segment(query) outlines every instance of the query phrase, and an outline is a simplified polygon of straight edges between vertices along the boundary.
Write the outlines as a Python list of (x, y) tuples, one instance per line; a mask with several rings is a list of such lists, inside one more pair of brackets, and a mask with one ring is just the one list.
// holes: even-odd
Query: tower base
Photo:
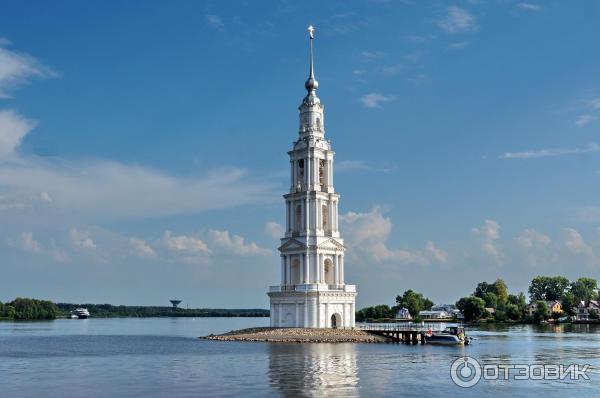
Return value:
[(356, 290), (354, 285), (344, 285), (334, 290), (330, 289), (319, 290), (320, 285), (296, 285), (294, 286), (273, 286), (268, 294), (270, 298), (270, 323), (272, 327), (333, 328), (353, 328), (355, 324), (355, 304)]

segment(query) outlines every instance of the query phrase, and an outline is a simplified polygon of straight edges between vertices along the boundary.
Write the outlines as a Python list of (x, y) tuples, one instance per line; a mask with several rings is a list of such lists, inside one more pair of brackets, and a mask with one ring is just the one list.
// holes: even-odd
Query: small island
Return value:
[(372, 334), (361, 330), (351, 329), (309, 328), (284, 328), (262, 327), (242, 329), (218, 335), (211, 334), (200, 339), (228, 341), (276, 342), (293, 343), (383, 343), (391, 341), (388, 338)]

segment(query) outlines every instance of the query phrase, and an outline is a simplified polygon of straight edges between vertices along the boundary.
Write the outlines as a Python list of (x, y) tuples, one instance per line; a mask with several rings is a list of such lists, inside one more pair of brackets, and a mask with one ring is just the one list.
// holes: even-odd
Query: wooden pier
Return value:
[(427, 324), (427, 325), (407, 323), (361, 323), (356, 325), (356, 328), (370, 333), (386, 337), (397, 343), (412, 344), (425, 344), (427, 334), (431, 332), (440, 332), (447, 326), (443, 324)]

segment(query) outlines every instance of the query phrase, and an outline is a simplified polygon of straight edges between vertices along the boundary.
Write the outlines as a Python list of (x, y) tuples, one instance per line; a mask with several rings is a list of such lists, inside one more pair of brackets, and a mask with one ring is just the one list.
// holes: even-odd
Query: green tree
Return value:
[(494, 309), (498, 307), (498, 299), (495, 293), (489, 292), (485, 293), (484, 293), (482, 298), (485, 302), (486, 309), (487, 308), (494, 308)]
[(545, 301), (539, 300), (536, 303), (536, 310), (535, 310), (533, 315), (534, 321), (538, 323), (550, 317), (550, 311)]
[(463, 297), (456, 303), (456, 307), (461, 311), (464, 316), (466, 321), (472, 321), (477, 320), (484, 314), (485, 310), (485, 302), (482, 298), (473, 296)]
[(356, 312), (356, 320), (360, 322), (377, 319), (391, 318), (395, 315), (393, 310), (387, 305), (376, 305), (378, 306), (366, 307)]
[(508, 303), (507, 305), (506, 303), (505, 310), (506, 316), (508, 319), (516, 321), (521, 319), (522, 317), (522, 313), (519, 309), (519, 307), (515, 304)]
[(532, 301), (546, 300), (544, 301), (558, 300), (562, 299), (562, 297), (569, 285), (569, 281), (566, 277), (558, 276), (551, 277), (545, 276), (536, 276), (531, 282), (529, 289), (530, 297)]
[(597, 280), (592, 278), (582, 277), (571, 283), (570, 287), (570, 291), (574, 296), (576, 302), (583, 301), (588, 301), (593, 299), (595, 294), (595, 289), (597, 289)]
[(488, 284), (488, 283), (484, 281), (479, 283), (478, 284), (473, 294), (473, 296), (478, 297), (483, 299), (485, 293), (493, 292), (493, 285)]
[(576, 300), (575, 296), (572, 292), (568, 292), (563, 295), (563, 297), (561, 302), (562, 308), (562, 309), (566, 315), (571, 316), (575, 315), (576, 311), (576, 307), (578, 302), (578, 300)]
[(508, 288), (504, 280), (499, 278), (494, 282), (493, 287), (493, 292), (497, 297), (497, 302), (498, 308), (504, 308), (504, 307), (508, 301), (509, 291), (508, 293)]
[(430, 299), (426, 298), (421, 294), (410, 289), (405, 291), (402, 296), (398, 295), (396, 298), (396, 302), (399, 307), (403, 307), (408, 309), (410, 314), (413, 318), (418, 316), (419, 312), (423, 310), (430, 310), (434, 303)]

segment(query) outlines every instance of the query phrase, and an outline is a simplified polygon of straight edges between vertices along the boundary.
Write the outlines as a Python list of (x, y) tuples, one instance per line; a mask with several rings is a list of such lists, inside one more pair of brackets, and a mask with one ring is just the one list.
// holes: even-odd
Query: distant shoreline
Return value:
[(69, 317), (72, 311), (80, 307), (87, 308), (92, 318), (149, 318), (172, 317), (190, 317), (194, 318), (205, 317), (269, 317), (269, 310), (263, 309), (233, 309), (211, 308), (175, 308), (167, 306), (132, 306), (105, 304), (90, 304), (56, 303), (60, 312), (59, 317)]

